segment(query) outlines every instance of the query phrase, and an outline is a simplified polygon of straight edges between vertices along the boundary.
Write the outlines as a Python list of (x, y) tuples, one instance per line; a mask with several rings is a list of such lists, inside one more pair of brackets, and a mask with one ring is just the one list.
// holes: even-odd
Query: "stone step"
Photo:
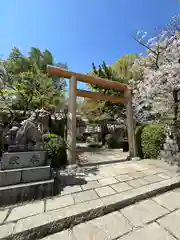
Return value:
[(22, 183), (26, 183), (40, 181), (49, 180), (51, 177), (51, 167), (49, 166), (40, 166), (40, 167), (22, 168), (18, 169), (4, 170), (0, 170), (0, 187), (5, 186), (13, 185)]
[(46, 152), (44, 151), (32, 151), (28, 152), (12, 152), (4, 153), (1, 160), (1, 169), (4, 170), (21, 168), (34, 167), (42, 166), (46, 165), (47, 160), (46, 157)]
[[(110, 196), (106, 196), (100, 199), (96, 199), (73, 205), (64, 207), (46, 212), (38, 213), (35, 215), (24, 218), (8, 221), (7, 217), (4, 224), (0, 226), (0, 239), (19, 239), (24, 240), (41, 239), (46, 236), (62, 231), (71, 227), (71, 228), (78, 224), (103, 216), (114, 211), (119, 210), (134, 203), (141, 201), (176, 188), (180, 187), (180, 177), (179, 176), (170, 179), (133, 189), (128, 190), (124, 192), (118, 193)], [(60, 240), (60, 237), (56, 238)]]
[(17, 184), (17, 185), (6, 186), (0, 187), (0, 204), (1, 206), (5, 205), (19, 203), (17, 202), (30, 201), (36, 199), (40, 199), (49, 196), (53, 196), (54, 192), (54, 179), (52, 179), (48, 180), (30, 183)]

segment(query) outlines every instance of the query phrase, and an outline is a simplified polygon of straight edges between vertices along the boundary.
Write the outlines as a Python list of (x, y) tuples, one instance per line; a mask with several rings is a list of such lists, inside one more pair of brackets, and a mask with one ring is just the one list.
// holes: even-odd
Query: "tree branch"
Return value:
[(146, 48), (154, 54), (157, 55), (156, 51), (155, 51), (141, 41), (136, 38), (133, 36), (133, 39), (141, 45)]

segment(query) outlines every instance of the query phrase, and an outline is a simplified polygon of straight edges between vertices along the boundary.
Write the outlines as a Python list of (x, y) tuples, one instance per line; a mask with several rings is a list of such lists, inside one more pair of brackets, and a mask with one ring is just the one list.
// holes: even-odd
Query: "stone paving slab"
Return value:
[(5, 209), (3, 210), (4, 209), (0, 210), (0, 223), (1, 225), (4, 221), (9, 212), (9, 209)]
[(158, 197), (153, 198), (154, 201), (163, 206), (167, 208), (168, 210), (173, 211), (176, 209), (180, 208), (180, 191), (170, 191), (172, 192), (168, 192), (162, 195), (156, 196)]
[(104, 216), (88, 222), (80, 224), (74, 227), (72, 231), (71, 230), (67, 231), (68, 230), (55, 234), (54, 234), (50, 237), (46, 237), (42, 239), (44, 240), (65, 240), (63, 239), (72, 240), (77, 240), (75, 239), (82, 240), (103, 240), (114, 239), (132, 230), (132, 228), (128, 223), (127, 219), (122, 216), (119, 212), (114, 212)]
[(51, 199), (47, 199), (46, 202), (46, 211), (54, 210), (60, 208), (66, 207), (74, 204), (74, 197), (73, 199), (72, 195), (64, 195), (66, 196), (56, 197), (55, 197)]
[(85, 190), (94, 189), (102, 186), (97, 180), (95, 181), (91, 181), (84, 185), (82, 185), (82, 189)]
[(82, 149), (81, 148), (80, 151), (78, 151), (80, 159), (82, 159), (85, 163), (86, 164), (93, 163), (97, 164), (101, 164), (102, 162), (117, 161), (123, 161), (127, 158), (129, 154), (128, 152), (124, 152), (120, 149), (110, 149), (112, 150), (106, 149), (98, 149), (98, 151), (91, 148), (88, 152), (86, 147)]
[(103, 178), (98, 181), (102, 187), (103, 186), (113, 184), (118, 182), (119, 181), (112, 177), (110, 178)]
[[(127, 206), (137, 201), (143, 200), (155, 195), (180, 186), (180, 179), (179, 172), (173, 167), (169, 166), (169, 170), (166, 165), (164, 169), (162, 162), (157, 166), (153, 164), (158, 162), (144, 161), (120, 163), (98, 166), (98, 168), (92, 172), (87, 167), (85, 172), (76, 172), (76, 178), (71, 177), (70, 180), (71, 183), (79, 177), (81, 184), (73, 183), (77, 185), (64, 186), (59, 196), (19, 206), (11, 206), (5, 209), (0, 209), (0, 225), (3, 221), (4, 226), (11, 222), (16, 223), (13, 232), (17, 237), (28, 232), (30, 238), (36, 229), (42, 237), (45, 232), (53, 233), (63, 229), (72, 224), (77, 224), (82, 222), (85, 220), (87, 221)], [(155, 199), (153, 199), (155, 205), (162, 205)], [(166, 211), (170, 210), (167, 204)], [(29, 239), (25, 235), (23, 239)], [(90, 179), (86, 183), (86, 179)], [(77, 222), (73, 222), (75, 218)], [(145, 180), (146, 176), (149, 179)], [(7, 210), (7, 212), (2, 211)]]
[(105, 232), (101, 231), (101, 229), (100, 229), (96, 226), (90, 222), (86, 223), (82, 223), (82, 226), (81, 224), (76, 227), (75, 227), (73, 232), (75, 236), (75, 239), (82, 240), (86, 239), (87, 240), (101, 240), (106, 239), (106, 235)]
[[(13, 231), (11, 232), (16, 238), (20, 237), (21, 240), (26, 239), (33, 239), (34, 236), (39, 237), (43, 236), (48, 231), (49, 235), (67, 228), (71, 225), (79, 224), (86, 221), (99, 217), (132, 204), (133, 202), (142, 200), (160, 192), (166, 191), (169, 188), (180, 186), (180, 177), (176, 177), (171, 179), (134, 189), (127, 190), (127, 191), (109, 196), (104, 197), (89, 201), (57, 209), (57, 210), (43, 212), (34, 216), (26, 217), (22, 213), (22, 208), (19, 214), (16, 209), (16, 216), (10, 214), (9, 216), (2, 226), (6, 226), (11, 219), (15, 225)], [(154, 208), (153, 214), (149, 216), (152, 218), (145, 218), (149, 221), (153, 220), (163, 214), (165, 214), (169, 211), (167, 209), (163, 210), (164, 208), (156, 203), (154, 202), (147, 206)], [(130, 226), (133, 225), (129, 219)], [(33, 234), (38, 233), (38, 236), (37, 236)], [(154, 206), (158, 205), (158, 207)], [(19, 220), (16, 218), (20, 218)]]
[(168, 230), (171, 233), (178, 239), (180, 239), (180, 209), (158, 220), (158, 222), (160, 225), (161, 226)]
[[(143, 239), (150, 240), (180, 240), (180, 209), (172, 212), (157, 203), (155, 203), (153, 198), (150, 199), (142, 201), (142, 202), (129, 206), (119, 211), (116, 211), (83, 223), (77, 225), (72, 228), (59, 233), (56, 233), (42, 239), (43, 240), (61, 240), (65, 239), (70, 240), (116, 240), (139, 240)], [(172, 199), (176, 199), (176, 194), (180, 190), (174, 190), (170, 191)], [(160, 195), (163, 198), (167, 196), (167, 193)]]
[(160, 173), (164, 172), (162, 171), (167, 171), (165, 170), (161, 171), (163, 170), (160, 168), (150, 168), (152, 169), (148, 169), (143, 171), (145, 174), (146, 175), (152, 175)]
[(61, 232), (60, 232), (47, 237), (43, 238), (43, 240), (75, 240), (75, 238), (73, 234), (72, 236), (72, 231), (70, 230), (66, 230)]
[(127, 174), (123, 174), (119, 176), (116, 176), (116, 178), (119, 182), (123, 182), (128, 181), (133, 179), (133, 176), (131, 176)]
[[(116, 238), (118, 240), (145, 240), (143, 239), (150, 240), (177, 240), (164, 229), (161, 227), (156, 223), (152, 223), (148, 225), (135, 231), (131, 232), (124, 236), (120, 237), (120, 232), (118, 232), (118, 239)], [(67, 230), (50, 236), (42, 239), (43, 240), (65, 240), (63, 239), (70, 240), (78, 240), (78, 238), (75, 238), (74, 234), (73, 236), (74, 228), (73, 231), (69, 230), (70, 231)], [(88, 236), (88, 238), (83, 238), (92, 240), (97, 239), (110, 240), (115, 239), (103, 235), (102, 231), (100, 236), (104, 238), (95, 238), (94, 229), (90, 230), (90, 228), (88, 229), (90, 233)], [(78, 228), (79, 232), (85, 229), (83, 229), (84, 225), (80, 224), (77, 228)], [(116, 232), (119, 226), (119, 224), (118, 226), (115, 230)], [(112, 228), (110, 228), (108, 225), (108, 229), (107, 231)], [(81, 234), (82, 237), (83, 235), (83, 233), (79, 233)], [(112, 230), (114, 230), (113, 227)], [(89, 237), (90, 235), (91, 237), (91, 238)]]
[(112, 184), (111, 187), (118, 193), (131, 189), (133, 188), (128, 184), (125, 182), (119, 182), (121, 183)]
[[(19, 239), (34, 239), (35, 236), (38, 237), (44, 236), (47, 232), (50, 234), (69, 227), (73, 223), (77, 223), (84, 222), (87, 217), (90, 217), (90, 214), (92, 214), (91, 210), (95, 211), (93, 216), (95, 217), (95, 212), (99, 210), (103, 207), (103, 205), (100, 199), (95, 200), (74, 205), (53, 211), (46, 212), (38, 215), (23, 219), (18, 220), (16, 223), (13, 233), (15, 237), (22, 237)], [(37, 232), (38, 236), (36, 234)]]
[(136, 188), (146, 185), (148, 185), (148, 181), (143, 178), (139, 179), (136, 179), (128, 181), (127, 182), (130, 186)]
[(165, 172), (162, 172), (164, 173), (160, 173), (156, 175), (160, 177), (163, 179), (168, 179), (172, 177)]
[(12, 234), (15, 227), (15, 223), (8, 223), (10, 224), (2, 225), (0, 227), (0, 239), (5, 240), (3, 239), (8, 239)]
[(152, 223), (142, 228), (137, 230), (130, 233), (125, 236), (119, 238), (116, 240), (153, 240), (175, 240), (175, 238), (171, 235), (166, 230), (161, 227), (156, 223)]
[(125, 217), (129, 220), (134, 227), (138, 227), (143, 225), (160, 217), (169, 213), (169, 211), (163, 207), (156, 203), (151, 200), (146, 200), (141, 202), (125, 208), (121, 210), (121, 211)]
[(94, 220), (75, 226), (72, 231), (76, 239), (81, 240), (97, 240), (114, 239), (130, 231), (131, 231), (132, 227), (129, 224), (126, 218), (125, 218), (118, 212), (113, 212), (102, 217), (94, 219)]
[(65, 186), (62, 191), (61, 194), (62, 195), (70, 194), (78, 192), (81, 192), (82, 190), (81, 186), (75, 185), (73, 186)]
[[(66, 185), (61, 192), (61, 195), (69, 194), (86, 190), (90, 189), (94, 189), (103, 186), (110, 185), (121, 182), (125, 182), (132, 187), (139, 187), (151, 183), (156, 182), (174, 177), (180, 174), (179, 172), (178, 174), (176, 169), (172, 166), (168, 165), (170, 169), (167, 169), (166, 163), (164, 169), (162, 162), (159, 168), (154, 163), (160, 162), (158, 160), (147, 163), (143, 160), (144, 161), (118, 163), (99, 166), (94, 170), (91, 170), (91, 168), (87, 169), (88, 174), (84, 173), (83, 171), (76, 174), (76, 179), (71, 178), (66, 181)], [(79, 180), (83, 181), (81, 180), (84, 179), (84, 183), (80, 184)], [(59, 178), (61, 182), (62, 177), (60, 173)]]
[(14, 221), (22, 218), (28, 217), (39, 214), (40, 213), (44, 212), (44, 201), (38, 201), (36, 202), (20, 206), (17, 207), (12, 209), (9, 215), (6, 220), (8, 222)]
[(132, 179), (136, 179), (146, 177), (146, 174), (142, 171), (133, 171), (135, 172), (131, 172), (128, 174), (134, 178)]
[(98, 198), (98, 197), (97, 193), (93, 190), (89, 190), (87, 191), (86, 191), (78, 193), (73, 194), (73, 197), (75, 201), (75, 204), (87, 201), (90, 201)]
[(156, 174), (154, 175), (149, 175), (144, 177), (144, 181), (145, 180), (149, 182), (152, 183), (160, 181), (161, 181), (165, 178), (160, 177), (160, 176)]
[(115, 194), (116, 192), (114, 189), (109, 186), (103, 186), (105, 187), (96, 188), (95, 190), (97, 193), (99, 197), (102, 197)]

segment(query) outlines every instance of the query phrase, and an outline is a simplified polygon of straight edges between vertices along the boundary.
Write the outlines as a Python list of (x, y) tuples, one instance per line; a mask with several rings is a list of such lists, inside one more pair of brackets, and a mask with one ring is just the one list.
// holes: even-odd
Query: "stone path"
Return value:
[[(180, 188), (180, 175), (176, 166), (171, 166), (159, 160), (144, 160), (139, 162), (132, 161), (120, 163), (108, 164), (93, 166), (84, 166), (75, 170), (75, 173), (70, 174), (62, 171), (58, 172), (59, 184), (59, 188), (61, 191), (58, 196), (51, 198), (19, 205), (0, 208), (0, 239), (8, 239), (8, 236), (12, 235), (17, 239), (35, 239), (44, 237), (47, 233), (51, 234), (60, 231), (65, 228), (93, 219), (122, 208), (131, 204), (136, 201), (142, 200), (154, 195), (179, 186)], [(164, 209), (151, 201), (147, 202), (148, 208), (154, 208), (154, 214), (159, 211), (165, 214)], [(124, 220), (118, 220), (122, 222), (122, 226), (127, 226), (128, 231), (122, 230), (123, 234), (130, 231), (129, 226)], [(138, 214), (133, 215), (141, 218), (137, 221), (132, 219), (133, 222), (139, 222), (139, 226), (144, 217)], [(147, 216), (145, 221), (151, 221), (152, 214), (146, 212), (145, 216), (149, 214), (150, 220)], [(115, 216), (120, 218), (118, 211)], [(130, 214), (127, 209), (126, 215)], [(180, 201), (175, 203), (178, 205)], [(104, 239), (99, 237), (98, 239)]]
[(88, 163), (92, 163), (96, 164), (104, 162), (104, 163), (111, 162), (122, 161), (126, 159), (128, 157), (129, 153), (130, 152), (123, 152), (123, 150), (121, 149), (115, 149), (97, 148), (91, 148), (86, 147), (86, 144), (83, 145), (81, 143), (80, 147), (82, 145), (82, 147), (78, 149), (77, 147), (77, 152), (81, 161), (81, 162)]
[[(180, 176), (180, 172), (178, 172), (176, 166), (172, 166), (160, 160), (143, 160), (134, 162), (131, 161), (111, 163), (99, 165), (82, 166), (82, 167), (73, 169), (72, 174), (70, 170), (70, 172), (59, 171), (57, 174), (59, 181), (58, 185), (61, 196), (68, 195), (70, 194), (74, 200), (74, 204), (95, 199), (100, 198), (133, 189), (137, 188), (168, 179), (170, 179), (173, 177)], [(55, 209), (55, 201), (53, 205)]]
[(92, 220), (81, 224), (77, 225), (71, 229), (66, 230), (49, 236), (42, 239), (43, 240), (110, 240), (139, 240), (143, 239), (150, 240), (175, 240), (180, 239), (180, 189), (177, 189), (147, 200), (142, 201), (133, 205), (126, 207), (122, 209)]

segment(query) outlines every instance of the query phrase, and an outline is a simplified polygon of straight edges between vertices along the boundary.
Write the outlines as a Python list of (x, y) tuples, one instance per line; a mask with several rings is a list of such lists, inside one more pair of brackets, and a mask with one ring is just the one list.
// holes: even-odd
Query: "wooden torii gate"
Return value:
[[(120, 103), (125, 105), (126, 109), (127, 123), (128, 137), (129, 149), (129, 153), (131, 158), (137, 156), (134, 127), (133, 115), (132, 106), (132, 97), (131, 90), (128, 85), (122, 84), (121, 83), (84, 74), (73, 72), (63, 69), (59, 67), (48, 65), (47, 68), (47, 72), (49, 76), (63, 77), (64, 78), (70, 79), (69, 90), (68, 116), (68, 154), (68, 158), (69, 164), (76, 164), (76, 97), (83, 97), (92, 98), (96, 100), (104, 100), (116, 103)], [(111, 96), (105, 95), (95, 92), (91, 92), (77, 89), (77, 81), (85, 82), (86, 83), (99, 85), (109, 89), (116, 89), (124, 92), (124, 97), (122, 98)]]

